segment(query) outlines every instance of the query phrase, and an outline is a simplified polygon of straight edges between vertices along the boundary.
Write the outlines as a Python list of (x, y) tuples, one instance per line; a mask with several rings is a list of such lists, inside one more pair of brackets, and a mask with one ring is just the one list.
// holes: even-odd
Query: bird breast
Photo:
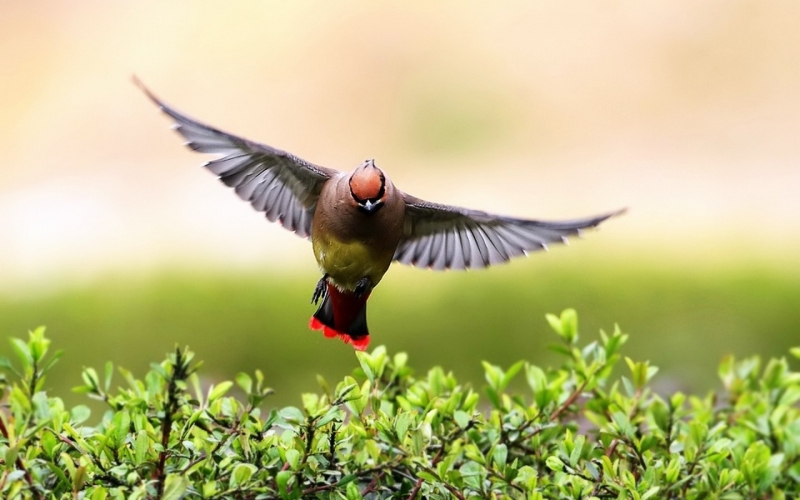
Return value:
[(360, 279), (367, 277), (376, 285), (390, 265), (402, 234), (404, 223), (404, 203), (391, 186), (387, 184), (387, 195), (385, 205), (380, 211), (372, 214), (366, 214), (358, 210), (356, 204), (352, 201), (346, 177), (330, 180), (323, 188), (313, 217), (311, 238), (316, 259), (322, 271), (330, 276), (334, 283), (346, 290), (353, 290)]

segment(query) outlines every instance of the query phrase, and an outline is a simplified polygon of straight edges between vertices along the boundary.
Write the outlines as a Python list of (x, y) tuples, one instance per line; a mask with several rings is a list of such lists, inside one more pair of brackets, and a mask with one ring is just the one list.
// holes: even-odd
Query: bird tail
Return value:
[(338, 337), (346, 343), (352, 344), (356, 350), (365, 350), (369, 343), (369, 334), (366, 321), (366, 303), (370, 293), (358, 296), (354, 293), (349, 291), (342, 291), (330, 283), (326, 283), (327, 291), (321, 304), (310, 320), (309, 327), (313, 330), (322, 330), (325, 337), (330, 338)]

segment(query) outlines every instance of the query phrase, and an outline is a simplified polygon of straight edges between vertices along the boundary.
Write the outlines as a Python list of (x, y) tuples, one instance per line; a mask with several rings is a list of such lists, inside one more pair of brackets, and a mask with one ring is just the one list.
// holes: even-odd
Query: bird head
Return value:
[(371, 214), (375, 213), (383, 207), (386, 195), (386, 180), (382, 171), (374, 164), (374, 160), (367, 160), (352, 172), (349, 179), (350, 194), (359, 211), (367, 214)]

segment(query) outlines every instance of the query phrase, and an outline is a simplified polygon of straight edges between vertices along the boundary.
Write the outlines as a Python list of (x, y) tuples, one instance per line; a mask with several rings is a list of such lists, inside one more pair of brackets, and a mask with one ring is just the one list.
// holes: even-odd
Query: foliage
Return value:
[[(581, 258), (565, 247), (483, 273), (447, 273), (434, 275), (403, 266), (395, 268), (370, 300), (370, 326), (376, 334), (373, 342), (385, 343), (392, 354), (405, 350), (418, 374), (437, 364), (455, 372), (459, 381), (480, 389), (484, 379), (481, 358), (506, 368), (521, 358), (540, 366), (557, 366), (561, 359), (546, 347), (552, 340), (542, 329), (544, 313), (574, 306), (580, 312), (582, 332), (596, 339), (598, 329), (618, 323), (633, 334), (624, 353), (634, 359), (648, 359), (660, 368), (659, 379), (665, 376), (686, 390), (705, 392), (718, 386), (715, 365), (728, 352), (742, 358), (757, 353), (766, 359), (781, 356), (797, 342), (800, 325), (800, 259), (759, 261), (731, 257), (730, 251), (690, 266), (645, 253), (623, 256), (597, 250), (602, 256), (593, 259), (593, 245), (580, 245)], [(318, 333), (305, 328), (314, 308), (309, 303), (310, 291), (320, 276), (313, 264), (306, 271), (190, 269), (113, 275), (78, 285), (47, 283), (54, 287), (34, 292), (0, 281), (0, 355), (12, 356), (6, 335), (24, 335), (30, 327), (46, 323), (54, 346), (68, 350), (48, 377), (48, 390), (61, 396), (68, 407), (86, 402), (85, 396), (68, 392), (79, 383), (82, 366), (101, 367), (110, 359), (142, 376), (151, 361), (158, 361), (177, 344), (189, 345), (203, 363), (202, 376), (226, 379), (243, 370), (251, 374), (257, 367), (277, 392), (268, 401), (275, 406), (297, 405), (301, 393), (318, 391), (314, 373), (336, 382), (352, 371), (355, 360), (350, 350), (334, 347)], [(447, 346), (447, 358), (442, 357), (442, 346)], [(101, 405), (91, 403), (96, 415)]]
[[(580, 348), (575, 311), (546, 317), (561, 341), (552, 348), (565, 356), (561, 368), (546, 370), (522, 361), (504, 370), (485, 361), (485, 398), (438, 366), (415, 378), (403, 352), (390, 357), (383, 347), (358, 355), (359, 368), (333, 387), (320, 377), (321, 393), (302, 395), (302, 406), (261, 411), (270, 392), (260, 372), (204, 387), (191, 351), (178, 349), (139, 380), (125, 369), (117, 370), (124, 386), (115, 390), (111, 363), (101, 373), (89, 367), (83, 371), (83, 385), (75, 390), (104, 402), (108, 409), (96, 425), (88, 424), (90, 412), (84, 405), (67, 410), (61, 399), (45, 393), (45, 375), (61, 354), (48, 355), (50, 343), (41, 328), (31, 332), (28, 342), (12, 339), (17, 364), (2, 359), (4, 411), (0, 413), (1, 494), (3, 498), (159, 499), (200, 498), (289, 499), (308, 498), (521, 498), (632, 498), (792, 498), (800, 494), (800, 373), (791, 371), (786, 359), (725, 359), (718, 370), (725, 390), (718, 396), (657, 395), (648, 385), (658, 369), (648, 364), (621, 357), (619, 350), (629, 337), (618, 330)], [(525, 389), (510, 391), (514, 379), (524, 379)], [(240, 398), (228, 394), (238, 386)]]

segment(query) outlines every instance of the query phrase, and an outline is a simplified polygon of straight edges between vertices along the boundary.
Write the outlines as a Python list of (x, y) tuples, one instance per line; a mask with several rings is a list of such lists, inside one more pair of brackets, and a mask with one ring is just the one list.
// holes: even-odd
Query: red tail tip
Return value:
[(363, 351), (368, 347), (370, 340), (369, 335), (357, 338), (353, 338), (349, 335), (337, 331), (325, 325), (315, 317), (312, 316), (309, 323), (309, 328), (317, 331), (322, 330), (323, 334), (326, 338), (333, 338), (338, 336), (344, 343), (352, 345), (356, 350)]
[(351, 342), (354, 348), (359, 351), (363, 351), (366, 350), (370, 342), (369, 335), (358, 338), (352, 339), (351, 338)]

